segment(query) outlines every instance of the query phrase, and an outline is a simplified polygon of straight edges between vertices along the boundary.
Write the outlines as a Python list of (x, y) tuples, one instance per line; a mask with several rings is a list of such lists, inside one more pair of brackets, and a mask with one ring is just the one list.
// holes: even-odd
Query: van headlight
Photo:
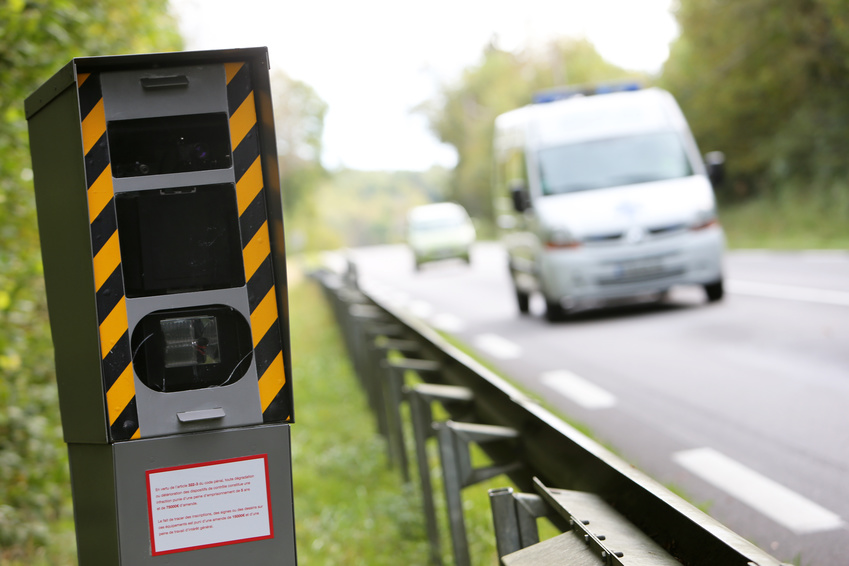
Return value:
[(574, 236), (568, 229), (561, 227), (557, 227), (548, 231), (545, 244), (548, 249), (563, 249), (580, 247), (581, 241)]
[(694, 231), (706, 229), (715, 226), (719, 225), (718, 217), (714, 208), (709, 210), (703, 210), (699, 211), (689, 225), (689, 229)]

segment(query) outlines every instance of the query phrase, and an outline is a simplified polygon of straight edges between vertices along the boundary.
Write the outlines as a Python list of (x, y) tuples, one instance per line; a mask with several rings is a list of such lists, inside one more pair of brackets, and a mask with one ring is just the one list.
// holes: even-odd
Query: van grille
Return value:
[(600, 285), (615, 285), (657, 280), (682, 275), (686, 271), (685, 266), (678, 261), (670, 260), (672, 256), (667, 254), (640, 258), (606, 262), (604, 273), (597, 280)]
[[(583, 239), (584, 244), (589, 245), (611, 245), (620, 244), (627, 241), (627, 237), (628, 231), (616, 232), (586, 235)], [(676, 235), (687, 231), (687, 225), (683, 223), (658, 226), (645, 229), (642, 240), (643, 241)]]

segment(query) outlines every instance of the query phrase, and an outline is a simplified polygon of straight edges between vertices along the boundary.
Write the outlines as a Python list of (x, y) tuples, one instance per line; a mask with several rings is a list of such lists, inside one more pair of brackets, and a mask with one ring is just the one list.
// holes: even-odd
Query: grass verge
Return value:
[[(350, 365), (334, 320), (316, 284), (299, 284), (290, 293), (294, 385), (297, 422), (293, 426), (293, 470), (296, 523), (299, 563), (306, 565), (425, 565), (429, 563), (429, 548), (414, 461), (411, 461), (412, 485), (404, 485), (398, 471), (388, 467), (385, 442), (376, 432), (376, 424), (363, 393)], [(512, 485), (506, 477), (500, 476), (464, 490), (463, 497), (465, 522), (473, 565), (489, 565), (497, 562), (487, 489)], [(431, 441), (429, 461), (441, 534), (441, 549), (445, 563), (453, 562), (435, 441)], [(487, 465), (486, 457), (481, 451), (473, 450), (474, 465)]]
[(290, 302), (292, 306), (290, 315), (296, 419), (292, 428), (294, 493), (299, 563), (309, 566), (315, 564), (426, 564), (428, 546), (414, 493), (402, 487), (398, 474), (388, 468), (383, 441), (375, 434), (375, 424), (351, 367), (333, 319), (316, 285), (301, 283), (291, 289)]
[(849, 249), (849, 232), (845, 229), (849, 221), (849, 186), (834, 185), (828, 188), (819, 188), (815, 190), (796, 189), (792, 187), (777, 188), (774, 193), (744, 202), (720, 206), (720, 216), (730, 248), (751, 248), (792, 250), (807, 249)]

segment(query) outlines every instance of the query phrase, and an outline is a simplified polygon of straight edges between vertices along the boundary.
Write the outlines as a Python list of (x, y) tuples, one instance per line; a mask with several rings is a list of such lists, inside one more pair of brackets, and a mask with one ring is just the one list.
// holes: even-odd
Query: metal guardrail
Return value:
[[(441, 565), (441, 545), (425, 444), (432, 437), (437, 437), (454, 561), (457, 566), (471, 564), (463, 519), (462, 489), (504, 473), (523, 493), (508, 488), (490, 492), (499, 558), (507, 566), (558, 564), (652, 565), (681, 563), (690, 566), (782, 566), (781, 562), (676, 495), (531, 400), (520, 391), (448, 343), (431, 328), (358, 289), (355, 264), (349, 264), (345, 274), (320, 269), (312, 277), (320, 282), (336, 317), (357, 374), (376, 417), (379, 432), (386, 438), (390, 461), (399, 467), (405, 481), (410, 481), (408, 450), (405, 443), (405, 430), (412, 429), (432, 563)], [(536, 518), (547, 515), (564, 534), (539, 543)], [(478, 444), (495, 464), (485, 468), (472, 467), (469, 445)], [(441, 403), (451, 419), (434, 423), (432, 403)], [(412, 371), (422, 380), (415, 386), (404, 378)], [(400, 407), (409, 404), (409, 422), (404, 421)], [(387, 355), (398, 351), (403, 357)]]

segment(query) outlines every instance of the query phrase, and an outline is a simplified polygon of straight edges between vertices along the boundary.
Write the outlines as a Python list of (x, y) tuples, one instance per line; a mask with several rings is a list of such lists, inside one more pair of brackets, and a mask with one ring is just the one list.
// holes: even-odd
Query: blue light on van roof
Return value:
[(617, 92), (636, 91), (642, 88), (640, 84), (636, 82), (624, 82), (622, 83), (610, 83), (591, 86), (583, 86), (561, 87), (556, 88), (534, 93), (532, 100), (534, 104), (540, 104), (553, 102), (579, 96), (587, 96), (605, 94)]
[(622, 83), (620, 84), (613, 84), (599, 85), (596, 89), (596, 94), (606, 94), (614, 92), (636, 91), (640, 90), (641, 86), (637, 83)]
[(564, 88), (553, 89), (536, 93), (535, 92), (532, 99), (534, 104), (548, 103), (560, 100), (563, 100), (577, 96), (583, 96), (588, 94), (592, 94), (592, 92), (586, 92), (585, 89), (579, 88), (574, 88), (562, 87)]
[(561, 93), (553, 92), (546, 92), (544, 93), (534, 93), (532, 100), (534, 104), (549, 103), (558, 100), (564, 99), (570, 96), (565, 96)]

